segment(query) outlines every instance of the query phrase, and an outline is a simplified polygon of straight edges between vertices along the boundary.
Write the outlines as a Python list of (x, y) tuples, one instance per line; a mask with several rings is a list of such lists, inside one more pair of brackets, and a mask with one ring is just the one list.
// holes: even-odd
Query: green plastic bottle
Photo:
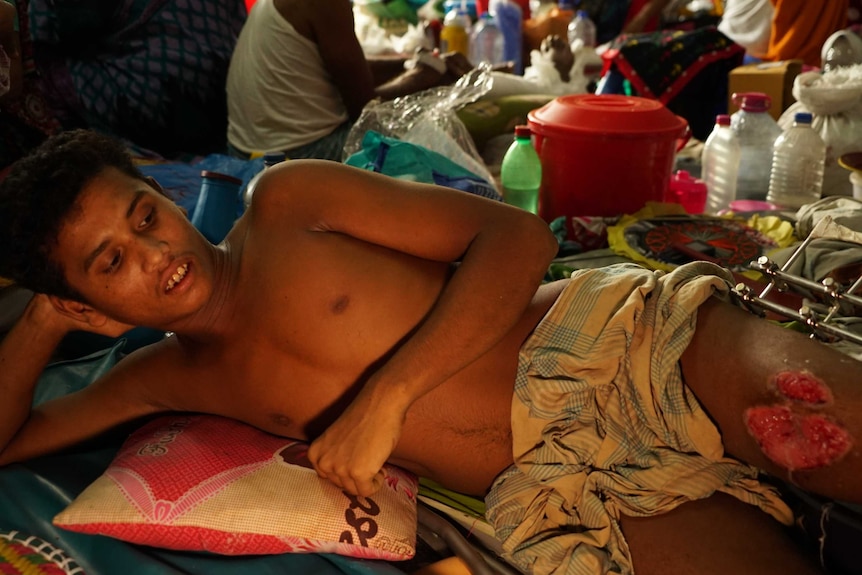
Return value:
[(520, 125), (515, 127), (514, 140), (504, 156), (501, 166), (501, 182), (503, 189), (503, 198), (506, 203), (516, 206), (533, 213), (538, 213), (539, 190), (542, 178), (542, 168), (540, 159), (531, 141), (531, 131), (528, 125)]

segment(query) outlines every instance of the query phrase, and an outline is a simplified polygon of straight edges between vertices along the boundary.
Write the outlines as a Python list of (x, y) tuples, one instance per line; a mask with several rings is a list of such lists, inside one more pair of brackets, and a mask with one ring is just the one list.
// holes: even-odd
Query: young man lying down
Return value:
[[(455, 190), (393, 179), (326, 161), (291, 161), (264, 174), (251, 205), (221, 245), (210, 245), (153, 180), (142, 176), (116, 141), (79, 130), (57, 136), (16, 166), (0, 188), (0, 273), (39, 293), (0, 347), (0, 463), (5, 464), (59, 450), (141, 416), (176, 410), (230, 416), (277, 435), (312, 441), (308, 455), (319, 475), (353, 494), (368, 495), (377, 490), (386, 460), (458, 491), (487, 497), (489, 518), (514, 564), (531, 573), (813, 573), (818, 570), (784, 536), (791, 514), (774, 489), (758, 480), (760, 469), (828, 497), (862, 503), (861, 364), (800, 334), (781, 329), (724, 302), (731, 277), (720, 268), (698, 262), (664, 274), (626, 265), (579, 272), (570, 280), (539, 285), (557, 247), (546, 223), (525, 211)], [(149, 326), (176, 334), (131, 354), (100, 380), (78, 392), (30, 410), (34, 383), (63, 335), (76, 328), (116, 336), (133, 326)]]

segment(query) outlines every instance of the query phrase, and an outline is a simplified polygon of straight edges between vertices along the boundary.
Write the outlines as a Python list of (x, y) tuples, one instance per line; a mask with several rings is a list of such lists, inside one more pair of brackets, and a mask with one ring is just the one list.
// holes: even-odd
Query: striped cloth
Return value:
[(499, 476), (486, 499), (487, 513), (508, 560), (530, 574), (578, 574), (633, 573), (629, 550), (618, 524), (619, 515), (648, 516), (668, 511), (686, 501), (704, 498), (720, 490), (759, 507), (788, 525), (792, 514), (773, 489), (757, 482), (758, 470), (725, 457), (719, 432), (681, 379), (678, 360), (693, 336), (697, 307), (714, 293), (726, 294), (732, 278), (723, 269), (705, 262), (694, 262), (667, 273), (625, 264), (578, 272), (522, 349), (512, 412), (515, 465)]

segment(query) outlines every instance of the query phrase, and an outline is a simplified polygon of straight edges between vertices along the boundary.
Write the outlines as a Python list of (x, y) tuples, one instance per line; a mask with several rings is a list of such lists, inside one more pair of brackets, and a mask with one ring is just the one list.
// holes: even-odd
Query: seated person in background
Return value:
[(451, 54), (437, 61), (439, 68), (420, 65), (376, 87), (374, 74), (355, 34), (352, 6), (350, 0), (257, 0), (240, 34), (230, 64), (227, 81), (228, 113), (227, 137), (230, 151), (233, 155), (246, 158), (254, 152), (284, 151), (289, 158), (315, 158), (341, 161), (344, 142), (351, 126), (367, 103), (375, 98), (390, 99), (454, 81), (472, 67), (463, 55)]
[(224, 88), (228, 62), (246, 14), (243, 0), (122, 0), (114, 2), (99, 0), (77, 0), (73, 2), (55, 2), (47, 0), (29, 0), (30, 32), (44, 96), (64, 128), (86, 127), (119, 137), (168, 158), (187, 154), (200, 155), (224, 151), (227, 118)]
[[(773, 487), (759, 481), (759, 468), (830, 497), (862, 503), (862, 459), (856, 438), (862, 437), (862, 364), (797, 332), (772, 325), (724, 301), (732, 276), (717, 266), (699, 261), (666, 274), (632, 265), (582, 271), (565, 280), (539, 285), (558, 247), (545, 221), (518, 208), (448, 188), (403, 181), (328, 161), (290, 161), (264, 172), (250, 206), (221, 245), (210, 245), (152, 178), (143, 178), (117, 143), (91, 132), (70, 132), (58, 136), (16, 167), (0, 188), (0, 272), (39, 293), (0, 346), (0, 466), (66, 448), (128, 421), (171, 410), (229, 416), (281, 436), (310, 440), (309, 458), (320, 476), (353, 494), (370, 495), (379, 487), (385, 460), (458, 491), (487, 496), (488, 512), (510, 560), (533, 573), (549, 573), (561, 564), (578, 573), (810, 574), (818, 571), (782, 531), (793, 518)], [(79, 392), (30, 408), (34, 384), (58, 341), (72, 328), (117, 335), (133, 325), (149, 325), (176, 334), (130, 354), (99, 380)], [(816, 438), (798, 424), (816, 420)]]
[(725, 0), (724, 10), (717, 28), (732, 40), (745, 48), (747, 56), (762, 60), (768, 49), (772, 25), (773, 7), (771, 0)]
[(821, 50), (823, 45), (832, 34), (847, 27), (849, 0), (832, 0), (817, 2), (806, 0), (771, 0), (774, 12), (770, 37), (767, 50), (762, 60), (769, 61), (779, 61), (791, 59), (801, 59), (806, 66), (821, 67)]

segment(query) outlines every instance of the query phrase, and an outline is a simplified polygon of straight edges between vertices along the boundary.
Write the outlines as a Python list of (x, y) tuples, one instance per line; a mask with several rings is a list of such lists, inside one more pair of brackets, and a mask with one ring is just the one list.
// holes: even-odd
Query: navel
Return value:
[(330, 307), (332, 313), (336, 314), (340, 314), (344, 313), (350, 304), (350, 297), (346, 295), (342, 295), (333, 301)]

